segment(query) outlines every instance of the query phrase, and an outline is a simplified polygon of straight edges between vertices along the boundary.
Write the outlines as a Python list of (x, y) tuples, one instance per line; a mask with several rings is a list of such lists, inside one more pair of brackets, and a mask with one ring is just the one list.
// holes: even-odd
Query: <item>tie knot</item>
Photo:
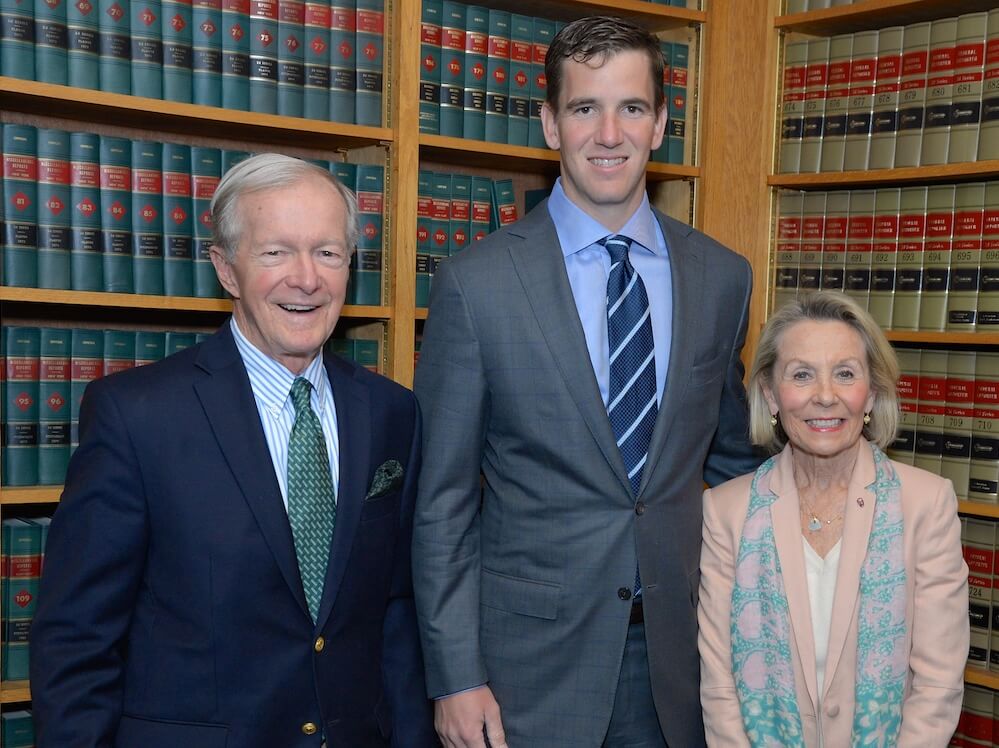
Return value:
[(626, 259), (632, 241), (626, 236), (618, 234), (601, 239), (599, 243), (607, 249), (613, 265)]
[(305, 377), (299, 377), (294, 380), (290, 394), (297, 417), (304, 412), (308, 412), (311, 408), (310, 403), (310, 397), (312, 386), (310, 382)]

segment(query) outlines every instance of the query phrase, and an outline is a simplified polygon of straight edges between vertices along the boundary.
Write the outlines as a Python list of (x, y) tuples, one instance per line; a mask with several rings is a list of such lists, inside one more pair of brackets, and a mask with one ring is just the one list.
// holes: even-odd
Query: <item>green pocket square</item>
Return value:
[(396, 489), (401, 485), (403, 477), (403, 469), (398, 460), (390, 459), (379, 466), (374, 475), (371, 486), (364, 500), (377, 498), (387, 494)]

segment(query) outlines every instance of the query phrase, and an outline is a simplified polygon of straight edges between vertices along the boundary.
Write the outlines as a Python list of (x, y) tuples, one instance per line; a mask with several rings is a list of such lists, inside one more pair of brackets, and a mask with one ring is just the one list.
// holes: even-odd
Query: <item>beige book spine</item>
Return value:
[(928, 188), (926, 218), (926, 239), (924, 253), (922, 295), (920, 304), (919, 329), (926, 331), (941, 331), (945, 329), (948, 287), (953, 235), (954, 211), (954, 185), (935, 185)]
[(974, 332), (976, 326), (982, 246), (982, 238), (985, 192), (985, 183), (958, 184), (955, 190), (955, 211), (951, 265), (948, 294), (948, 305), (946, 329), (950, 331)]
[(897, 188), (884, 188), (876, 190), (873, 232), (874, 238), (872, 255), (870, 296), (868, 310), (877, 323), (884, 329), (890, 329), (892, 325), (893, 299), (894, 295), (899, 229), (900, 198), (901, 190)]

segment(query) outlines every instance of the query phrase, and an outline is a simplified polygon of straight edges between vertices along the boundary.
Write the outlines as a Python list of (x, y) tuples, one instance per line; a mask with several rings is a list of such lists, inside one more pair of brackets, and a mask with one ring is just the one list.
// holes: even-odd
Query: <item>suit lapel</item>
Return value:
[(195, 389), (217, 441), (230, 469), (246, 500), (285, 580), (304, 613), (308, 614), (289, 522), (271, 459), (246, 371), (235, 345), (229, 324), (224, 324), (218, 333), (206, 341), (199, 353), (195, 364), (211, 375), (195, 383)]
[(317, 628), (321, 629), (332, 610), (343, 577), (358, 524), (365, 493), (371, 450), (371, 414), (368, 388), (353, 377), (353, 371), (338, 359), (330, 357), (325, 360), (326, 368), (332, 388), (337, 417), (337, 427), (339, 446), (339, 477), (337, 493), (337, 513), (321, 604), (317, 618)]

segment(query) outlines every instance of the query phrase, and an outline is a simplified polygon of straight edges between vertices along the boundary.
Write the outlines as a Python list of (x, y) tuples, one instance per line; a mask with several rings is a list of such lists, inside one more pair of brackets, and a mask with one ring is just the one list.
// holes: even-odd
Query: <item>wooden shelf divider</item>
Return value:
[(9, 681), (0, 683), (0, 704), (4, 704), (31, 701), (29, 681), (25, 680), (23, 681)]
[(854, 171), (784, 174), (769, 175), (766, 182), (771, 186), (795, 189), (844, 189), (852, 187), (872, 187), (882, 185), (916, 184), (984, 180), (999, 177), (999, 159), (942, 165)]
[(957, 16), (965, 13), (989, 10), (995, 7), (995, 0), (864, 0), (848, 5), (777, 16), (773, 25), (780, 30), (819, 35), (830, 35), (879, 28), (898, 24), (903, 17), (905, 24)]

